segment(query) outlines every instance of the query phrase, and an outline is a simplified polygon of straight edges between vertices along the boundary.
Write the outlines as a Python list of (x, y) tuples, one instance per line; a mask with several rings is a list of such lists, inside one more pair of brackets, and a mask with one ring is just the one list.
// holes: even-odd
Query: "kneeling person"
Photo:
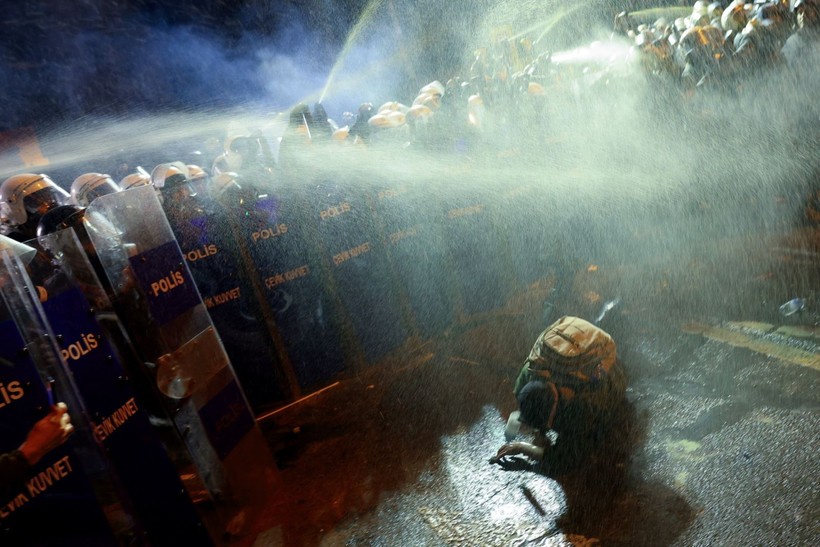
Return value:
[[(550, 449), (555, 458), (568, 464), (577, 463), (604, 435), (625, 398), (626, 383), (623, 371), (617, 359), (615, 343), (607, 333), (589, 322), (576, 317), (566, 316), (555, 322), (540, 334), (515, 383), (514, 392), (520, 408), (509, 417), (505, 434), (508, 442), (500, 448), (493, 461), (520, 454), (545, 463), (545, 452)], [(529, 431), (535, 433), (533, 442), (511, 442), (517, 435)]]

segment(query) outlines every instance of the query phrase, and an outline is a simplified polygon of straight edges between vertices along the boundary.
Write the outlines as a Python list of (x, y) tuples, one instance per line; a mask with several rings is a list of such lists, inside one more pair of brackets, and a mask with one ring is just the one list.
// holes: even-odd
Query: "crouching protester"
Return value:
[[(616, 346), (610, 335), (596, 326), (580, 318), (565, 315), (540, 334), (518, 376), (513, 390), (520, 408), (510, 415), (505, 433), (507, 443), (500, 448), (491, 462), (503, 465), (509, 461), (504, 458), (523, 455), (536, 462), (540, 470), (565, 469), (581, 463), (603, 439), (623, 406), (625, 399), (626, 379), (622, 368), (617, 359)], [(532, 442), (514, 440), (526, 434), (532, 434)]]

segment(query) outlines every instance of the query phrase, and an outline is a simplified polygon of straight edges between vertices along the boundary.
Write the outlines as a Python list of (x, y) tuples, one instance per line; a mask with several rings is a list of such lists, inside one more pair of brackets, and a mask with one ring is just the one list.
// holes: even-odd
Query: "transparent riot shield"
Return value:
[(493, 210), (490, 206), (495, 198), (492, 192), (480, 184), (479, 173), (468, 172), (461, 175), (457, 183), (449, 186), (436, 201), (435, 206), (439, 207), (437, 226), (442, 241), (446, 242), (449, 263), (456, 281), (459, 312), (462, 321), (491, 315), (504, 307), (513, 292), (508, 255), (508, 250), (499, 237), (500, 230), (498, 220), (493, 217)]
[(289, 188), (280, 188), (265, 194), (244, 189), (236, 195), (228, 195), (221, 201), (224, 213), (229, 220), (253, 280), (273, 319), (279, 333), (300, 392), (306, 394), (330, 384), (345, 369), (346, 361), (342, 348), (345, 336), (339, 327), (343, 322), (339, 319), (340, 307), (324, 276), (320, 255), (310, 230), (309, 222), (299, 204), (300, 196)]
[(49, 414), (56, 403), (65, 403), (75, 429), (72, 437), (17, 473), (7, 473), (6, 463), (0, 486), (0, 545), (112, 545), (141, 544), (144, 530), (94, 431), (88, 412), (40, 308), (38, 291), (28, 278), (22, 260), (0, 247), (0, 432), (0, 451), (7, 459), (26, 440), (37, 422)]
[(411, 309), (415, 330), (422, 339), (431, 338), (439, 335), (451, 326), (455, 319), (455, 285), (446, 252), (436, 227), (436, 210), (433, 206), (429, 193), (424, 191), (425, 185), (411, 183), (407, 181), (396, 183), (386, 180), (374, 183), (369, 195), (376, 223), (381, 233), (397, 282)]
[(201, 545), (211, 544), (208, 532), (192, 501), (204, 490), (202, 483), (189, 480), (184, 484), (181, 476), (187, 476), (190, 461), (168, 415), (151, 405), (153, 393), (131, 380), (143, 374), (141, 362), (134, 356), (110, 301), (73, 229), (64, 229), (28, 242), (39, 251), (27, 267), (45, 314), (78, 392), (89, 414), (95, 434), (144, 529), (144, 540), (152, 544), (191, 542)]
[(204, 198), (202, 194), (168, 190), (163, 193), (162, 207), (197, 287), (234, 369), (254, 410), (258, 413), (283, 404), (292, 390), (287, 365), (279, 364), (277, 333), (267, 309), (262, 306), (263, 295), (258, 297), (253, 276), (246, 267), (242, 250), (234, 235), (229, 219), (216, 203)]
[(323, 179), (312, 186), (305, 208), (318, 237), (318, 242), (334, 285), (345, 308), (367, 361), (373, 363), (406, 342), (409, 334), (407, 329), (404, 311), (396, 297), (396, 288), (387, 261), (387, 251), (373, 220), (371, 207), (366, 198), (366, 183), (354, 179), (341, 182)]
[[(160, 394), (161, 400), (182, 437), (225, 525), (227, 532), (236, 533), (251, 529), (262, 518), (277, 492), (278, 472), (231, 365), (152, 187), (147, 186), (98, 198), (88, 208), (85, 219), (92, 244), (97, 249), (128, 249), (124, 252), (98, 253), (101, 264), (115, 292), (117, 311), (132, 341), (146, 363), (146, 371)], [(117, 232), (100, 228), (101, 223), (113, 225)]]

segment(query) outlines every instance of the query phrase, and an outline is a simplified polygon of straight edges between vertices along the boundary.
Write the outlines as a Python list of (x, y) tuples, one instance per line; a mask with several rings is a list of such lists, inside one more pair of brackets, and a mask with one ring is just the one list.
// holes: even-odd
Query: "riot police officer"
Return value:
[(782, 5), (778, 3), (772, 2), (760, 6), (755, 14), (735, 39), (733, 60), (747, 73), (757, 72), (761, 69), (767, 69), (780, 63), (782, 58), (780, 52), (790, 32), (788, 14)]
[(225, 152), (218, 157), (214, 162), (212, 173), (216, 175), (223, 172), (238, 172), (243, 174), (248, 181), (259, 187), (269, 189), (273, 183), (275, 168), (275, 161), (270, 147), (265, 136), (260, 131), (256, 131), (230, 137), (225, 142)]
[(682, 62), (681, 81), (684, 91), (691, 91), (699, 85), (703, 85), (709, 77), (715, 77), (721, 61), (725, 56), (723, 33), (716, 27), (709, 25), (705, 26), (695, 26), (685, 31), (681, 37), (678, 47), (678, 51)]
[(734, 42), (736, 38), (746, 26), (748, 22), (748, 13), (746, 9), (745, 4), (742, 0), (734, 0), (721, 12), (720, 21), (720, 27), (724, 32), (724, 38), (727, 45), (734, 52)]
[(120, 188), (109, 175), (91, 172), (81, 175), (73, 181), (70, 190), (72, 202), (81, 207), (86, 207), (97, 197), (114, 193), (120, 191)]
[(151, 180), (152, 184), (159, 194), (166, 215), (175, 214), (176, 212), (192, 205), (189, 199), (197, 196), (190, 184), (188, 167), (183, 162), (172, 162), (158, 165), (151, 171)]
[[(243, 264), (243, 254), (235, 235), (230, 216), (239, 214), (238, 210), (227, 203), (239, 199), (235, 206), (252, 206), (257, 193), (251, 188), (237, 196), (238, 185), (234, 184), (225, 194), (228, 184), (213, 195), (222, 199), (213, 200), (192, 190), (189, 167), (180, 162), (157, 165), (152, 172), (153, 183), (162, 195), (162, 207), (200, 293), (245, 393), (255, 410), (260, 411), (287, 396), (277, 375), (277, 356), (269, 328), (254, 292), (252, 280)], [(235, 175), (228, 172), (218, 174), (214, 179), (215, 183), (232, 182)]]
[(70, 194), (58, 186), (51, 178), (44, 174), (24, 173), (7, 178), (0, 186), (0, 218), (8, 227), (8, 236), (21, 241), (35, 237), (38, 223), (47, 212), (54, 208), (67, 203), (70, 198)]

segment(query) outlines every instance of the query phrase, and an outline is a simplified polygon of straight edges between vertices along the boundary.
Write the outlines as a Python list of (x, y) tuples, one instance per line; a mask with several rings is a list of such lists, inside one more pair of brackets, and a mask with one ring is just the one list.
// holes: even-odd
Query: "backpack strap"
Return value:
[(560, 394), (554, 382), (547, 382), (547, 386), (551, 389), (553, 396), (553, 402), (549, 417), (544, 431), (552, 430), (553, 426), (557, 412)]

